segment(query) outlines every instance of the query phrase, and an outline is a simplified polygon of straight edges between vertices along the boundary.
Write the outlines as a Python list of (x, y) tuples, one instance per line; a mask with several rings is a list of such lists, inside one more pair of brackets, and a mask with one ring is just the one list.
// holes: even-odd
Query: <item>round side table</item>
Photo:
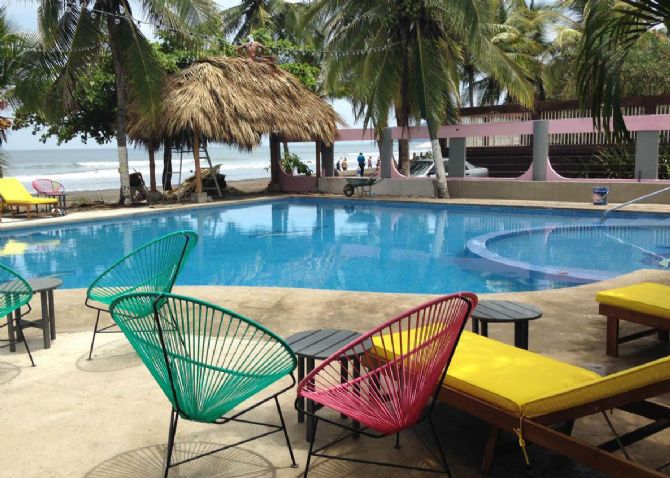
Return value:
[[(324, 360), (347, 344), (359, 337), (360, 333), (349, 330), (325, 329), (315, 329), (296, 333), (285, 339), (298, 358), (298, 381), (300, 381), (315, 368), (315, 360)], [(306, 440), (310, 442), (314, 427), (314, 418), (308, 414), (298, 411), (298, 423), (304, 423), (306, 418)], [(309, 399), (305, 405), (304, 399), (300, 398), (300, 408), (311, 413), (316, 411), (316, 405)], [(360, 364), (353, 353), (346, 358), (353, 358), (353, 377), (360, 376)], [(346, 381), (349, 372), (345, 360), (341, 371), (342, 377)], [(372, 344), (365, 343), (366, 349), (371, 348)], [(354, 421), (354, 428), (359, 427), (358, 423)]]
[(531, 305), (523, 303), (504, 300), (481, 300), (471, 314), (472, 326), (472, 331), (483, 336), (488, 336), (488, 323), (514, 323), (514, 346), (528, 350), (528, 345), (529, 335), (528, 330), (530, 321), (538, 319), (542, 316), (542, 312), (537, 308)]

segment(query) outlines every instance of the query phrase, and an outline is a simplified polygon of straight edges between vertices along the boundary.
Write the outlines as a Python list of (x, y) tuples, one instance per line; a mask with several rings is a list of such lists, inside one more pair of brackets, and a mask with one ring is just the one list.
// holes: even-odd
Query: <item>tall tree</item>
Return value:
[[(0, 7), (0, 111), (4, 110), (11, 104), (15, 105), (15, 94), (14, 88), (16, 80), (25, 56), (32, 44), (31, 40), (25, 35), (19, 32), (18, 30), (8, 18), (5, 5)], [(7, 142), (6, 132), (12, 125), (11, 119), (0, 115), (0, 145)], [(2, 176), (2, 170), (5, 169), (6, 163), (4, 154), (0, 151), (0, 176)]]
[(438, 183), (437, 197), (448, 197), (447, 183), (438, 136), (439, 127), (446, 121), (452, 123), (458, 120), (459, 94), (458, 66), (463, 64), (463, 45), (484, 70), (491, 73), (517, 99), (528, 106), (534, 100), (532, 87), (523, 68), (490, 41), (484, 26), (490, 23), (493, 16), (490, 0), (402, 0), (398, 1), (346, 0), (319, 0), (314, 3), (309, 18), (324, 18), (327, 47), (332, 53), (327, 55), (324, 67), (326, 71), (326, 84), (334, 89), (341, 82), (351, 85), (351, 95), (365, 110), (364, 120), (366, 127), (371, 121), (377, 125), (385, 125), (391, 109), (395, 107), (400, 126), (406, 127), (405, 118), (425, 121), (429, 132)]
[(297, 41), (300, 12), (304, 11), (305, 5), (300, 3), (294, 3), (283, 0), (243, 0), (237, 5), (227, 9), (222, 12), (223, 33), (234, 36), (233, 43), (239, 43), (255, 29), (265, 29), (274, 33), (283, 39)]
[(587, 5), (585, 11), (583, 40), (578, 61), (578, 93), (583, 105), (589, 109), (596, 125), (614, 131), (615, 135), (621, 137), (627, 135), (620, 100), (623, 95), (624, 86), (621, 80), (621, 72), (634, 45), (644, 33), (659, 26), (668, 26), (670, 22), (670, 0), (590, 0)]
[(61, 116), (75, 106), (74, 93), (78, 83), (103, 50), (108, 50), (111, 54), (117, 97), (116, 127), (120, 180), (120, 203), (131, 203), (130, 193), (126, 133), (127, 106), (131, 101), (154, 122), (160, 121), (161, 98), (160, 94), (164, 73), (153, 49), (143, 34), (133, 11), (134, 5), (140, 8), (144, 18), (153, 24), (175, 29), (193, 28), (212, 15), (213, 7), (210, 0), (141, 0), (131, 4), (129, 0), (41, 0), (38, 10), (38, 19), (42, 49), (33, 58), (32, 67), (26, 71), (21, 87), (23, 91), (22, 100), (47, 118)]

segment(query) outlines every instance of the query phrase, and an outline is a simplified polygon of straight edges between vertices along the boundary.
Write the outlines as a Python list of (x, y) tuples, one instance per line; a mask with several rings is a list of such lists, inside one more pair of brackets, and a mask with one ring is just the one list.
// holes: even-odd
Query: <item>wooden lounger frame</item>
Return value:
[(38, 204), (28, 203), (10, 202), (6, 202), (0, 199), (0, 223), (3, 216), (3, 210), (5, 206), (8, 207), (12, 216), (15, 214), (12, 208), (17, 207), (17, 214), (19, 213), (18, 208), (21, 207), (26, 207), (26, 215), (27, 219), (31, 219), (32, 215), (31, 207), (35, 206), (35, 214), (39, 216), (39, 211), (38, 206), (45, 205), (43, 206), (57, 205), (57, 203), (42, 203)]
[(615, 439), (595, 447), (570, 435), (574, 421), (579, 418), (617, 408), (653, 420), (653, 422), (619, 437), (620, 442), (625, 446), (670, 427), (670, 407), (646, 400), (670, 392), (670, 378), (657, 383), (575, 407), (532, 418), (521, 417), (517, 414), (503, 409), (445, 385), (439, 390), (439, 398), (454, 407), (488, 422), (491, 426), (482, 461), (482, 472), (489, 473), (492, 465), (498, 435), (501, 430), (517, 433), (521, 431), (524, 440), (578, 461), (592, 468), (603, 472), (614, 478), (668, 478), (665, 474), (611, 453), (620, 447)]
[[(657, 333), (659, 340), (668, 342), (670, 326), (670, 319), (635, 311), (622, 307), (600, 303), (598, 313), (607, 317), (607, 329), (606, 352), (609, 356), (617, 357), (619, 344)], [(622, 320), (652, 327), (652, 329), (634, 333), (623, 337), (619, 337), (619, 321)]]

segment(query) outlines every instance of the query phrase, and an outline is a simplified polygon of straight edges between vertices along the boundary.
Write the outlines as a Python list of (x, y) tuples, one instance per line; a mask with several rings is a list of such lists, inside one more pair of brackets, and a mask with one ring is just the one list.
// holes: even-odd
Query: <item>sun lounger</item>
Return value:
[[(59, 200), (52, 198), (37, 198), (32, 196), (16, 178), (0, 178), (0, 195), (2, 202), (8, 206), (26, 207), (28, 219), (31, 217), (31, 207), (35, 206), (36, 210), (38, 205), (57, 205)], [(0, 209), (0, 218), (1, 216), (1, 207)]]
[[(670, 407), (646, 400), (670, 391), (670, 356), (636, 367), (603, 377), (591, 371), (464, 331), (439, 393), (439, 398), (448, 404), (490, 423), (490, 434), (485, 447), (482, 468), (484, 472), (490, 471), (499, 430), (505, 430), (516, 434), (525, 456), (525, 442), (530, 442), (571, 458), (614, 477), (626, 478), (667, 476), (655, 470), (611, 453), (619, 448), (619, 442), (625, 446), (670, 427)], [(649, 419), (653, 422), (599, 446), (590, 444), (569, 435), (575, 419), (617, 408)], [(375, 354), (382, 359), (389, 359), (391, 340), (374, 340)], [(414, 331), (394, 334), (393, 341), (407, 343)]]
[[(597, 294), (596, 299), (599, 303), (599, 313), (607, 317), (607, 343), (606, 348), (607, 354), (614, 357), (618, 356), (618, 348), (619, 344), (657, 333), (660, 340), (668, 342), (670, 326), (670, 287), (660, 284), (646, 282), (620, 288), (602, 291)], [(627, 321), (648, 326), (652, 329), (637, 332), (623, 337), (619, 336), (619, 320)]]

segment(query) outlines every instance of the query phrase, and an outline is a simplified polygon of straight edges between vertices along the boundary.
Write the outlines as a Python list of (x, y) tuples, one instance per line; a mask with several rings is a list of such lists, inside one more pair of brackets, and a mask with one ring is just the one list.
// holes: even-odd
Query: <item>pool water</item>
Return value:
[[(97, 276), (118, 259), (148, 241), (175, 230), (190, 229), (198, 233), (199, 241), (178, 280), (177, 285), (225, 285), (290, 287), (358, 291), (428, 293), (445, 293), (463, 290), (490, 292), (534, 290), (572, 285), (621, 274), (642, 268), (663, 268), (662, 254), (670, 256), (669, 215), (614, 214), (608, 220), (609, 230), (619, 226), (624, 230), (638, 223), (647, 225), (634, 234), (622, 233), (628, 244), (583, 234), (532, 232), (544, 230), (562, 231), (559, 226), (580, 226), (573, 230), (590, 230), (598, 217), (596, 213), (544, 209), (471, 206), (308, 198), (290, 198), (277, 200), (136, 215), (129, 218), (17, 230), (0, 234), (0, 260), (27, 277), (53, 275), (61, 277), (66, 288), (87, 288)], [(490, 253), (479, 255), (466, 248), (466, 243), (479, 237), (506, 231), (518, 232), (483, 243)], [(574, 268), (595, 271), (596, 275), (570, 274)], [(564, 268), (566, 273), (542, 270), (544, 266)], [(656, 251), (651, 256), (640, 251)]]

